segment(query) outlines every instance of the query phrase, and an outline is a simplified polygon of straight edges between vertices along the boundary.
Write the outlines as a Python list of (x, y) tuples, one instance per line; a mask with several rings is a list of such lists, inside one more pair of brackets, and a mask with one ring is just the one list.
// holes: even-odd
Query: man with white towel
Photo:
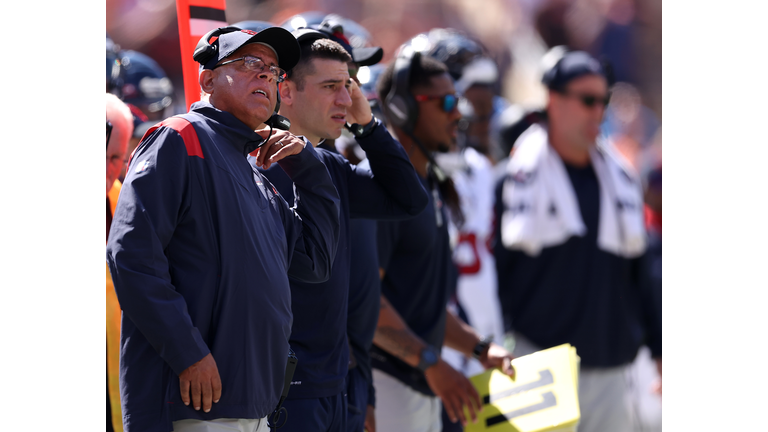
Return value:
[(548, 53), (543, 81), (548, 90), (545, 120), (530, 127), (516, 142), (503, 179), (497, 184), (495, 253), (499, 283), (499, 292), (508, 344), (516, 357), (565, 343), (574, 344), (580, 357), (579, 398), (581, 413), (579, 432), (608, 431), (619, 432), (632, 430), (633, 415), (628, 397), (626, 370), (643, 344), (649, 346), (661, 374), (661, 297), (651, 289), (646, 268), (646, 233), (644, 228), (642, 186), (638, 176), (610, 145), (599, 138), (600, 125), (610, 97), (610, 68), (585, 52), (558, 47)]

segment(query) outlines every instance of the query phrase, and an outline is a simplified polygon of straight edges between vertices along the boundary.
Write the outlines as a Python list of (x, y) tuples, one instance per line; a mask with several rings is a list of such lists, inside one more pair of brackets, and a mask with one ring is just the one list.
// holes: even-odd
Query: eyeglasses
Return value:
[(459, 98), (457, 94), (447, 94), (441, 96), (419, 95), (415, 95), (415, 99), (420, 102), (437, 99), (441, 101), (442, 110), (448, 113), (453, 111), (457, 107)]
[(588, 108), (593, 108), (597, 103), (601, 104), (603, 108), (607, 107), (610, 101), (611, 96), (610, 92), (603, 96), (598, 96), (586, 94), (573, 93), (565, 92), (560, 92), (563, 96), (576, 98), (580, 100), (583, 105)]
[(278, 83), (283, 81), (287, 72), (278, 66), (269, 66), (260, 58), (252, 56), (245, 56), (243, 57), (226, 61), (215, 66), (211, 70), (215, 69), (222, 66), (242, 60), (244, 65), (247, 70), (259, 73), (263, 73), (267, 68)]
[(108, 146), (112, 131), (113, 127), (113, 126), (109, 120), (107, 120), (106, 123), (106, 145), (108, 150)]

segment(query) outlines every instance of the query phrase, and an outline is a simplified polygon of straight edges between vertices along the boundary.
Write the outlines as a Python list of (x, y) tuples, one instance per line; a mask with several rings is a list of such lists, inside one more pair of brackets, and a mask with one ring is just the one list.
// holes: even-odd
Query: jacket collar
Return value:
[(198, 101), (191, 105), (190, 110), (215, 121), (218, 125), (216, 132), (223, 134), (227, 142), (245, 155), (256, 150), (263, 141), (262, 137), (229, 112), (223, 111), (215, 107), (208, 102)]

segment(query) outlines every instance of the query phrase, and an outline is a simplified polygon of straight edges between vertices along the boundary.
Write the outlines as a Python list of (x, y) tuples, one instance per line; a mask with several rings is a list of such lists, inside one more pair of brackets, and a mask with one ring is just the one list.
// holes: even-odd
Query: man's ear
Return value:
[(296, 89), (295, 83), (291, 80), (286, 80), (279, 84), (281, 102), (281, 106), (292, 106), (293, 102), (293, 96), (295, 95)]
[(204, 92), (209, 94), (213, 94), (213, 86), (214, 72), (205, 68), (199, 75), (199, 84), (201, 88)]

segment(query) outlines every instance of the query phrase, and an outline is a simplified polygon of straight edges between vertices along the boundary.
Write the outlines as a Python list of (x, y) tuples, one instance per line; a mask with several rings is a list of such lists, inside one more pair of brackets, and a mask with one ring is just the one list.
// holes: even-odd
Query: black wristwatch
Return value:
[(473, 358), (478, 359), (478, 360), (485, 354), (493, 340), (493, 336), (487, 336), (480, 340), (477, 344), (473, 350), (472, 354)]
[(435, 348), (429, 345), (427, 345), (422, 351), (420, 355), (420, 359), (417, 368), (419, 370), (423, 373), (430, 367), (434, 365), (438, 362), (439, 358), (439, 354)]
[(364, 125), (356, 124), (358, 123), (352, 124), (346, 123), (345, 126), (356, 138), (364, 138), (370, 135), (377, 125), (378, 123), (376, 117), (373, 115), (371, 120), (368, 124)]

